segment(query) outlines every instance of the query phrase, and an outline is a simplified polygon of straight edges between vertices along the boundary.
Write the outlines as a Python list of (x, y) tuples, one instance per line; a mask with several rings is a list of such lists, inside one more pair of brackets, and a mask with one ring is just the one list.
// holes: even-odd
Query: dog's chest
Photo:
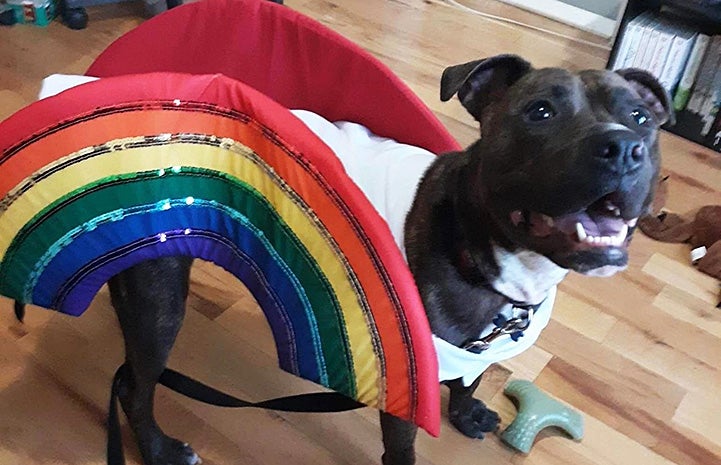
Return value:
[[(556, 294), (555, 286), (549, 290), (542, 303), (534, 310), (526, 328), (521, 332), (522, 336), (513, 338), (511, 333), (505, 334), (491, 341), (485, 350), (478, 352), (470, 351), (452, 344), (435, 335), (433, 339), (439, 364), (439, 380), (444, 381), (462, 378), (464, 386), (468, 386), (492, 364), (500, 362), (519, 355), (534, 344), (542, 331), (549, 324)], [(492, 333), (498, 327), (495, 323), (487, 326), (477, 336), (480, 340)], [(507, 321), (514, 313), (510, 304), (499, 311), (499, 315), (503, 315)]]
[(513, 301), (528, 304), (538, 304), (545, 298), (551, 288), (561, 282), (568, 273), (568, 269), (560, 267), (544, 256), (529, 250), (510, 251), (495, 244), (493, 250), (494, 257), (500, 268), (500, 274), (490, 283), (493, 288)]

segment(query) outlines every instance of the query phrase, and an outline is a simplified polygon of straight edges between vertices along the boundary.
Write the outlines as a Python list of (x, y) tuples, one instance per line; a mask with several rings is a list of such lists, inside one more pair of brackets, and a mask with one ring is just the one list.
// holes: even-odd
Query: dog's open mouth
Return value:
[(559, 234), (567, 237), (581, 249), (604, 247), (623, 247), (628, 243), (629, 230), (636, 225), (638, 218), (625, 219), (617, 198), (617, 194), (613, 193), (603, 197), (590, 205), (584, 210), (555, 217), (536, 212), (525, 210), (518, 210), (511, 212), (510, 219), (513, 226), (525, 228), (530, 235), (540, 238), (558, 238)]

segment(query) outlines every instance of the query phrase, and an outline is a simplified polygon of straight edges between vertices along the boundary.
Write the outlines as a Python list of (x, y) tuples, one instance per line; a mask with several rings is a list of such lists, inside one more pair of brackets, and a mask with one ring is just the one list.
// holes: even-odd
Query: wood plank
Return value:
[[(619, 321), (603, 344), (609, 348), (623, 354), (624, 357), (637, 363), (647, 369), (690, 391), (702, 391), (721, 382), (721, 373), (716, 362), (709, 364), (694, 358), (683, 352), (687, 348), (685, 344), (690, 344), (689, 340), (675, 342), (675, 348), (664, 340), (659, 339), (648, 330), (635, 327), (624, 322)], [(705, 346), (714, 351), (717, 345)], [(704, 334), (699, 331), (699, 338)]]
[(647, 401), (656, 394), (652, 392), (646, 393), (628, 389), (619, 389), (618, 385), (612, 386), (577, 367), (566, 362), (559, 358), (554, 358), (549, 364), (537, 381), (539, 386), (554, 389), (557, 393), (561, 385), (567, 385), (560, 397), (586, 412), (635, 442), (635, 449), (644, 448), (656, 452), (659, 456), (676, 463), (699, 465), (711, 463), (714, 459), (715, 453), (676, 430), (669, 420), (668, 413), (660, 414)]
[(595, 341), (602, 342), (617, 320), (612, 316), (606, 314), (589, 304), (562, 291), (559, 290), (553, 311), (553, 319), (561, 324), (578, 332)]
[(718, 298), (719, 285), (717, 280), (709, 276), (697, 271), (683, 263), (658, 253), (653, 255), (643, 268), (642, 271), (660, 280), (699, 298), (710, 305), (716, 305)]
[[(582, 391), (588, 400), (592, 400), (601, 395), (607, 405), (628, 404), (651, 413), (662, 420), (670, 420), (687, 390), (660, 374), (650, 370), (640, 363), (612, 350), (604, 344), (597, 343), (557, 323), (553, 320), (539, 338), (538, 346), (555, 355), (537, 381), (541, 386), (544, 377), (560, 370), (561, 366), (574, 370), (568, 381), (582, 383), (587, 376), (600, 382), (598, 389)], [(548, 388), (552, 387), (549, 382), (544, 384)], [(593, 383), (587, 383), (589, 388)]]
[(721, 399), (716, 395), (704, 392), (689, 392), (684, 398), (678, 408), (676, 413), (673, 418), (673, 421), (683, 426), (692, 430), (709, 439), (717, 445), (717, 452), (721, 446), (721, 427), (716, 418), (721, 410)]
[(673, 285), (669, 284), (655, 297), (653, 302), (654, 306), (664, 311), (675, 319), (689, 323), (694, 328), (708, 333), (721, 340), (721, 313), (716, 309), (711, 307), (708, 302), (701, 299), (697, 296), (689, 294)]

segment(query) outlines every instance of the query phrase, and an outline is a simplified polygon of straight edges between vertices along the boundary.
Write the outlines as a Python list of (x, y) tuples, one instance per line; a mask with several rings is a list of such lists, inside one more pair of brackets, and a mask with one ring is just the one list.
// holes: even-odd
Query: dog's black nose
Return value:
[(646, 156), (646, 151), (642, 141), (636, 134), (626, 131), (613, 131), (595, 136), (594, 150), (596, 157), (606, 161), (618, 171), (622, 173), (627, 173), (632, 172), (640, 168), (644, 161)]

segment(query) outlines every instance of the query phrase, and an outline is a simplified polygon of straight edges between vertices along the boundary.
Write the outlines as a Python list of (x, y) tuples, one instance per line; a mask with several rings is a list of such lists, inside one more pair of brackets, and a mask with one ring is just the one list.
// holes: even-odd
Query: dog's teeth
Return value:
[(543, 220), (547, 226), (551, 227), (555, 227), (554, 226), (555, 223), (553, 218), (549, 216), (545, 215), (542, 215)]
[(578, 236), (578, 240), (583, 243), (589, 237), (585, 231), (585, 230), (583, 226), (580, 222), (577, 222), (575, 226), (576, 226), (576, 231)]
[(624, 242), (623, 241), (626, 239), (628, 233), (629, 227), (629, 226), (625, 224), (622, 228), (622, 229), (617, 236), (619, 239), (619, 244)]
[(620, 216), (620, 208), (614, 204), (610, 201), (606, 200), (605, 203), (605, 207), (608, 211), (613, 212), (615, 216)]
[(579, 233), (579, 237), (583, 236), (583, 239), (579, 239), (579, 241), (592, 245), (617, 246), (621, 246), (626, 238), (629, 229), (627, 225), (624, 225), (617, 235), (609, 236), (591, 236), (587, 234), (580, 223), (577, 223), (577, 232)]
[(626, 225), (629, 227), (635, 227), (638, 221), (638, 217), (637, 217), (630, 220), (626, 221)]
[(621, 246), (625, 240), (627, 236), (629, 227), (625, 224), (624, 225), (619, 233), (612, 237), (611, 236), (611, 240), (610, 245), (619, 246)]

